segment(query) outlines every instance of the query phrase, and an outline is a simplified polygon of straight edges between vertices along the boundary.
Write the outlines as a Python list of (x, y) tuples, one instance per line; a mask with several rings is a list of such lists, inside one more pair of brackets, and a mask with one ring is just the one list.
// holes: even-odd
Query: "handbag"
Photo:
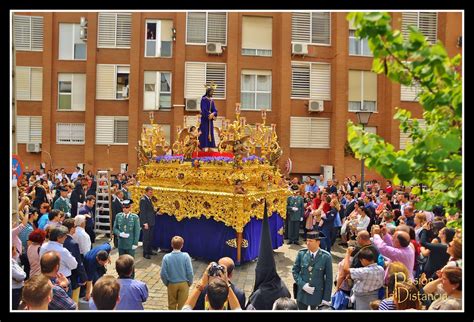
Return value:
[(339, 290), (335, 292), (331, 298), (331, 302), (332, 306), (335, 310), (345, 310), (348, 308), (349, 302), (349, 297), (343, 290)]

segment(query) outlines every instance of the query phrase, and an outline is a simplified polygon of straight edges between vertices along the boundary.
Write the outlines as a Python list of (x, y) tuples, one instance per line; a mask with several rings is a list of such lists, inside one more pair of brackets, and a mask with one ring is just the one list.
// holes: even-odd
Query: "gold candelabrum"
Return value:
[(170, 149), (170, 145), (166, 140), (164, 132), (162, 128), (159, 124), (154, 124), (154, 113), (150, 111), (149, 115), (150, 123), (150, 127), (144, 127), (141, 134), (141, 138), (138, 142), (137, 150), (139, 158), (141, 165), (148, 163), (151, 159), (161, 155), (165, 155)]

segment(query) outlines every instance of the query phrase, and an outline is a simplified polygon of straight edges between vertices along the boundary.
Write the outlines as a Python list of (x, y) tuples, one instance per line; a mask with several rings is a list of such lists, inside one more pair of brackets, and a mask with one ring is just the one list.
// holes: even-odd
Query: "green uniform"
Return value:
[[(292, 273), (295, 281), (298, 286), (298, 292), (296, 296), (299, 307), (308, 305), (314, 308), (320, 304), (324, 300), (330, 302), (331, 298), (332, 285), (333, 281), (332, 262), (331, 254), (320, 247), (314, 259), (311, 258), (311, 254), (308, 249), (303, 249), (299, 251), (292, 269)], [(302, 288), (306, 283), (315, 288), (313, 294), (308, 293)]]
[[(288, 238), (290, 242), (298, 242), (299, 238), (299, 228), (301, 219), (304, 215), (304, 201), (302, 197), (297, 195), (298, 196), (289, 196), (287, 199), (287, 206), (288, 228)], [(295, 207), (299, 209), (295, 211), (292, 208)]]
[[(131, 213), (129, 213), (127, 217), (123, 212), (117, 214), (115, 219), (113, 231), (116, 236), (118, 236), (118, 245), (119, 255), (125, 254), (129, 254), (134, 257), (136, 251), (131, 247), (134, 245), (138, 246), (139, 237), (140, 233), (140, 224), (138, 215)], [(119, 236), (123, 232), (129, 234), (128, 238), (124, 238)]]
[(57, 209), (65, 213), (66, 214), (70, 214), (71, 209), (71, 205), (68, 198), (59, 197), (55, 202), (53, 206), (53, 209)]

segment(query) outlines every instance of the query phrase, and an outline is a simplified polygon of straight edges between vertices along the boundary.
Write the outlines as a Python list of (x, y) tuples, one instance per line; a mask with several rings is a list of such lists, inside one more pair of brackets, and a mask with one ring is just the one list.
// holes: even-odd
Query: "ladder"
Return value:
[(99, 170), (97, 173), (96, 205), (95, 216), (95, 225), (94, 230), (96, 234), (100, 233), (105, 234), (111, 234), (111, 193), (110, 170)]

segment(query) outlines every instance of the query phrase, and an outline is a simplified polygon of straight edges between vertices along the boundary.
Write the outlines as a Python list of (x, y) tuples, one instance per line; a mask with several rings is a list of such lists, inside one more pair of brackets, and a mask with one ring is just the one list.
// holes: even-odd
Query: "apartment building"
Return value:
[[(204, 93), (204, 84), (213, 80), (218, 86), (214, 96), (220, 119), (235, 117), (235, 103), (241, 103), (242, 114), (250, 125), (261, 122), (261, 109), (267, 109), (267, 124), (276, 124), (278, 137), (284, 153), (280, 163), (283, 169), (288, 158), (292, 160), (292, 173), (296, 175), (321, 173), (321, 165), (329, 165), (337, 178), (360, 173), (360, 162), (344, 152), (347, 135), (346, 120), (357, 122), (356, 111), (363, 109), (374, 111), (366, 130), (375, 132), (399, 148), (403, 148), (409, 140), (407, 134), (401, 133), (393, 116), (397, 106), (410, 110), (415, 118), (422, 118), (422, 109), (416, 100), (417, 86), (407, 87), (394, 84), (382, 75), (371, 72), (372, 58), (366, 41), (357, 39), (344, 12), (299, 11), (295, 12), (113, 12), (13, 12), (12, 19), (16, 54), (14, 75), (17, 119), (14, 131), (18, 145), (18, 153), (29, 169), (38, 169), (43, 162), (47, 168), (63, 167), (70, 171), (79, 163), (85, 163), (86, 171), (110, 168), (117, 173), (125, 163), (129, 172), (135, 172), (138, 162), (135, 148), (143, 127), (149, 124), (149, 113), (154, 112), (155, 122), (163, 126), (168, 140), (175, 142), (177, 126), (189, 125), (196, 121), (200, 98)], [(450, 56), (461, 53), (462, 12), (411, 12), (391, 12), (393, 27), (407, 34), (408, 26), (415, 25), (434, 43), (438, 38), (445, 46)], [(366, 170), (366, 179), (381, 178), (375, 172)]]

